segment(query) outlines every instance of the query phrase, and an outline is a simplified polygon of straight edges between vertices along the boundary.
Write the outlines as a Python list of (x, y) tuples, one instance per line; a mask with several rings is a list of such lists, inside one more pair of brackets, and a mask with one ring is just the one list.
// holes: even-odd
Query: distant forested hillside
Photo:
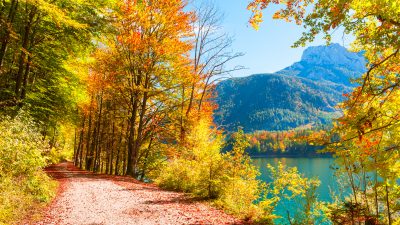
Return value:
[(274, 74), (258, 74), (247, 77), (230, 79), (220, 82), (216, 88), (218, 95), (216, 102), (220, 105), (215, 115), (216, 124), (223, 125), (227, 131), (233, 131), (240, 125), (246, 133), (258, 130), (287, 130), (306, 125), (322, 125), (330, 123), (332, 118), (341, 114), (334, 106), (343, 100), (343, 94), (351, 91), (353, 85), (350, 80), (359, 76), (365, 71), (365, 60), (362, 54), (349, 52), (343, 47), (337, 44), (327, 46), (310, 47), (304, 51), (301, 61)]

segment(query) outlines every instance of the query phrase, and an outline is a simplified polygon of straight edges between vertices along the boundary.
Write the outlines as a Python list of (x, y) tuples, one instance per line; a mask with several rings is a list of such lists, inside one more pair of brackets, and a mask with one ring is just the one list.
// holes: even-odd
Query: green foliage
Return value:
[(400, 24), (400, 6), (399, 1), (349, 0), (330, 1), (326, 0), (289, 0), (285, 1), (253, 0), (248, 7), (254, 13), (251, 22), (256, 27), (262, 20), (262, 11), (272, 4), (277, 4), (281, 6), (274, 14), (273, 18), (294, 21), (305, 28), (305, 32), (294, 45), (301, 46), (313, 41), (317, 36), (322, 35), (329, 44), (333, 32), (339, 27), (343, 30), (344, 34), (350, 34), (354, 40), (351, 44), (353, 51), (362, 51), (367, 60), (366, 64), (367, 70), (360, 78), (356, 80), (359, 86), (353, 89), (351, 93), (346, 94), (346, 100), (338, 107), (343, 111), (343, 115), (338, 119), (325, 142), (335, 141), (328, 146), (328, 150), (337, 155), (339, 168), (338, 172), (345, 178), (344, 182), (351, 189), (351, 193), (332, 214), (334, 222), (340, 224), (354, 224), (358, 223), (373, 224), (400, 224), (400, 218), (399, 200), (400, 154), (399, 130), (400, 120), (399, 114), (400, 84), (399, 76), (400, 70), (399, 40)]
[(193, 132), (187, 137), (188, 147), (180, 156), (175, 156), (165, 167), (160, 175), (156, 180), (157, 183), (166, 188), (194, 193), (195, 196), (206, 198), (215, 198), (219, 196), (221, 191), (220, 185), (223, 181), (223, 169), (224, 165), (223, 156), (220, 152), (220, 148), (222, 144), (222, 137), (217, 135), (211, 135), (207, 133), (209, 131), (207, 123), (202, 122), (194, 128)]
[(162, 172), (155, 180), (161, 187), (188, 192), (197, 197), (213, 199), (216, 205), (224, 208), (228, 211), (242, 217), (257, 217), (262, 213), (253, 203), (259, 198), (261, 183), (256, 179), (258, 172), (252, 164), (249, 157), (245, 155), (244, 150), (247, 145), (242, 130), (237, 134), (237, 138), (232, 151), (224, 154), (221, 151), (223, 143), (223, 136), (210, 129), (210, 124), (204, 121), (200, 121), (193, 129), (187, 138), (188, 145), (182, 154), (171, 159), (160, 169)]
[[(250, 158), (244, 151), (249, 145), (246, 134), (241, 130), (233, 134), (229, 144), (230, 151), (221, 154), (222, 140), (221, 135), (214, 134), (210, 136), (209, 124), (200, 122), (188, 137), (190, 145), (183, 154), (169, 160), (164, 166), (155, 181), (162, 187), (169, 189), (183, 191), (191, 193), (196, 197), (209, 198), (213, 199), (216, 206), (223, 208), (227, 211), (238, 216), (265, 224), (273, 224), (277, 218), (280, 223), (295, 224), (318, 224), (326, 219), (324, 215), (326, 208), (324, 203), (318, 201), (316, 192), (320, 182), (316, 179), (306, 178), (298, 172), (296, 168), (287, 168), (281, 164), (276, 168), (269, 166), (273, 181), (265, 185), (257, 179), (259, 172), (251, 162)], [(282, 207), (287, 210), (289, 216), (282, 218), (275, 214), (277, 209)], [(260, 200), (261, 195), (265, 196)]]
[(269, 212), (272, 218), (279, 218), (279, 216), (274, 215), (274, 211), (278, 208), (282, 208), (287, 212), (287, 216), (277, 220), (281, 224), (294, 224), (298, 225), (307, 224), (319, 224), (326, 220), (324, 213), (326, 209), (325, 203), (318, 201), (318, 197), (316, 191), (320, 184), (319, 180), (315, 178), (307, 178), (298, 172), (297, 168), (287, 168), (280, 162), (276, 168), (275, 168), (268, 164), (268, 168), (271, 174), (272, 182), (266, 186), (264, 194), (265, 195), (264, 200), (260, 203), (264, 208), (265, 211)]
[(243, 130), (240, 129), (232, 135), (234, 142), (232, 146), (232, 150), (223, 155), (226, 165), (223, 169), (225, 174), (223, 175), (227, 178), (222, 185), (221, 197), (218, 199), (217, 204), (228, 209), (232, 213), (243, 216), (247, 218), (252, 218), (256, 219), (262, 216), (263, 212), (254, 203), (259, 197), (262, 184), (257, 178), (259, 172), (251, 162), (250, 157), (245, 152), (245, 150), (249, 145)]
[[(71, 124), (75, 122), (77, 106), (85, 94), (83, 82), (88, 72), (82, 73), (88, 68), (82, 61), (86, 60), (92, 49), (96, 44), (94, 40), (101, 32), (110, 29), (105, 20), (108, 12), (113, 8), (108, 6), (114, 1), (102, 0), (74, 1), (66, 0), (60, 1), (38, 0), (5, 0), (0, 5), (0, 81), (0, 115), (7, 115), (12, 117), (0, 117), (0, 223), (7, 223), (22, 216), (29, 206), (35, 203), (49, 201), (53, 194), (55, 185), (44, 173), (41, 169), (48, 163), (55, 163), (67, 158), (71, 159), (74, 139)], [(26, 113), (19, 113), (23, 109)]]
[(2, 174), (8, 174), (14, 176), (26, 175), (31, 174), (41, 168), (45, 165), (45, 159), (41, 157), (42, 152), (48, 151), (48, 147), (46, 143), (43, 142), (40, 134), (36, 131), (33, 123), (24, 118), (20, 114), (14, 119), (7, 117), (1, 120), (0, 127), (1, 143), (0, 145), (2, 157), (0, 159), (1, 170)]
[(363, 205), (359, 203), (354, 203), (350, 201), (344, 201), (340, 202), (335, 202), (329, 205), (329, 218), (333, 224), (351, 224), (355, 221), (359, 221), (364, 223), (373, 225), (375, 224), (379, 224), (379, 220), (382, 219), (373, 214), (368, 208)]
[(4, 112), (9, 115), (10, 111), (17, 112), (22, 106), (36, 121), (40, 121), (41, 131), (44, 136), (49, 136), (54, 129), (58, 129), (61, 124), (74, 121), (77, 105), (80, 100), (77, 95), (86, 92), (82, 89), (83, 73), (76, 73), (78, 66), (71, 68), (70, 64), (80, 61), (88, 56), (95, 45), (95, 39), (99, 32), (110, 29), (105, 20), (107, 13), (106, 9), (110, 10), (110, 1), (106, 0), (94, 1), (69, 1), (28, 0), (20, 1), (14, 0), (10, 1), (3, 1), (4, 7), (0, 7), (0, 23), (3, 28), (6, 24), (8, 28), (0, 30), (0, 74), (2, 78), (0, 82), (0, 112)]
[(41, 169), (46, 165), (46, 159), (44, 154), (49, 151), (49, 145), (43, 141), (42, 135), (35, 129), (36, 125), (22, 113), (15, 118), (5, 117), (0, 119), (0, 212), (0, 223), (7, 223), (22, 217), (30, 205), (36, 202), (48, 202), (54, 196), (55, 184)]

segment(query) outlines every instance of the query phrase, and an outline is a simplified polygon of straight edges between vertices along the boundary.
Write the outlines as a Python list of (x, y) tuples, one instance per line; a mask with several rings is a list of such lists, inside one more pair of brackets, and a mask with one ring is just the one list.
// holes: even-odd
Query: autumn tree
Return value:
[[(84, 164), (86, 169), (104, 172), (104, 166), (107, 173), (112, 173), (112, 164), (116, 173), (129, 175), (143, 179), (147, 169), (151, 167), (150, 159), (156, 157), (160, 152), (156, 146), (163, 141), (169, 141), (165, 134), (167, 125), (180, 105), (178, 91), (183, 80), (196, 79), (191, 73), (189, 55), (192, 45), (189, 39), (192, 34), (191, 22), (194, 18), (193, 12), (184, 12), (185, 3), (179, 0), (173, 1), (161, 0), (157, 1), (127, 1), (119, 3), (112, 18), (113, 32), (103, 36), (98, 49), (93, 57), (96, 61), (90, 67), (88, 89), (91, 101), (84, 106), (80, 131), (80, 144), (76, 145), (76, 164)], [(118, 134), (118, 138), (113, 137)]]
[(50, 139), (52, 147), (56, 146), (61, 126), (68, 123), (74, 122), (76, 105), (81, 91), (80, 78), (68, 64), (73, 61), (78, 61), (85, 57), (93, 45), (92, 41), (103, 28), (104, 22), (102, 18), (109, 1), (87, 1), (83, 2), (65, 1), (47, 1), (14, 0), (10, 1), (2, 1), (0, 9), (0, 74), (2, 78), (0, 82), (0, 113), (13, 114), (23, 107), (35, 120), (41, 122), (41, 129), (44, 139)]
[(192, 59), (192, 74), (193, 78), (181, 84), (181, 91), (182, 101), (181, 99), (180, 125), (181, 129), (180, 134), (180, 141), (184, 142), (185, 136), (190, 130), (191, 125), (202, 116), (210, 116), (215, 106), (210, 100), (213, 96), (213, 91), (214, 83), (228, 74), (233, 71), (243, 69), (240, 65), (233, 68), (227, 68), (228, 62), (243, 55), (242, 53), (233, 52), (231, 48), (234, 39), (222, 30), (221, 23), (223, 20), (223, 15), (212, 2), (206, 2), (199, 5), (195, 5), (196, 20), (193, 21), (192, 26), (194, 37), (193, 39), (194, 47), (191, 55)]
[(87, 56), (93, 48), (97, 35), (107, 28), (104, 20), (110, 1), (104, 0), (83, 1), (55, 0), (2, 0), (0, 4), (0, 141), (1, 145), (0, 156), (0, 223), (7, 224), (16, 223), (32, 210), (32, 206), (36, 206), (50, 201), (56, 195), (56, 184), (41, 170), (50, 163), (57, 163), (61, 159), (69, 159), (73, 144), (73, 128), (77, 115), (76, 111), (78, 102), (83, 99), (84, 87), (80, 71), (83, 67), (77, 66), (87, 60)]
[(190, 133), (192, 128), (201, 117), (210, 117), (216, 105), (209, 100), (213, 92), (213, 83), (218, 75), (226, 74), (228, 71), (224, 68), (227, 62), (241, 55), (240, 53), (233, 53), (229, 50), (232, 43), (231, 38), (221, 30), (220, 24), (222, 17), (213, 4), (202, 4), (200, 7), (194, 6), (194, 12), (196, 19), (191, 21), (191, 27), (193, 35), (190, 40), (193, 46), (191, 53), (190, 74), (191, 75), (181, 80), (179, 93), (176, 97), (180, 107), (176, 109), (176, 113), (172, 119), (175, 127), (179, 128), (179, 130), (173, 128), (172, 131), (177, 133), (171, 133), (171, 136), (179, 142), (182, 147), (186, 144), (185, 138)]
[(347, 182), (352, 190), (352, 197), (347, 200), (345, 209), (354, 209), (341, 211), (342, 214), (349, 213), (351, 220), (335, 222), (353, 224), (357, 221), (373, 224), (381, 223), (390, 224), (398, 223), (399, 187), (397, 181), (400, 177), (399, 162), (400, 155), (399, 148), (399, 126), (400, 122), (398, 113), (399, 89), (399, 55), (400, 5), (397, 1), (361, 1), (357, 0), (345, 1), (337, 1), (291, 0), (283, 2), (266, 0), (255, 0), (249, 4), (249, 9), (254, 12), (251, 22), (256, 28), (262, 20), (262, 10), (272, 4), (278, 4), (282, 7), (274, 14), (273, 18), (293, 21), (304, 26), (306, 30), (294, 46), (305, 45), (308, 41), (313, 41), (318, 34), (322, 34), (329, 43), (331, 35), (339, 27), (344, 29), (344, 33), (353, 35), (355, 39), (351, 48), (356, 51), (363, 51), (368, 61), (366, 73), (356, 81), (360, 85), (347, 95), (347, 99), (339, 106), (345, 114), (337, 120), (329, 138), (328, 150), (333, 151), (339, 158), (340, 169), (347, 175)]
[(137, 175), (139, 152), (144, 143), (150, 139), (153, 133), (150, 127), (151, 123), (157, 120), (158, 112), (165, 106), (167, 95), (176, 88), (176, 81), (190, 77), (188, 54), (189, 50), (192, 48), (191, 43), (184, 39), (191, 34), (191, 28), (190, 23), (193, 18), (192, 13), (183, 11), (185, 4), (181, 0), (167, 1), (161, 0), (159, 1), (128, 1), (121, 8), (121, 15), (119, 28), (119, 33), (117, 38), (118, 42), (117, 46), (120, 50), (125, 69), (125, 76), (120, 78), (125, 83), (124, 90), (128, 95), (130, 116), (129, 121), (128, 156), (127, 174), (132, 175)]

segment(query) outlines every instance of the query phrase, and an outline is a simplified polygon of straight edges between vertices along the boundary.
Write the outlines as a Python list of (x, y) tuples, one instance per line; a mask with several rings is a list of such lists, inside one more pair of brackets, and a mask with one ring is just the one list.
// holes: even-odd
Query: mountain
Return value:
[(310, 79), (314, 81), (330, 82), (352, 86), (351, 79), (358, 77), (366, 71), (366, 59), (363, 57), (362, 52), (358, 53), (350, 52), (345, 48), (338, 44), (333, 44), (329, 46), (321, 46), (309, 47), (304, 51), (300, 62), (295, 63), (291, 66), (286, 68), (276, 73), (280, 74), (291, 75)]
[(328, 124), (334, 116), (341, 115), (334, 106), (343, 100), (343, 93), (350, 92), (354, 84), (350, 84), (350, 79), (358, 77), (366, 71), (365, 66), (366, 62), (362, 54), (350, 52), (338, 44), (327, 46), (310, 47), (304, 51), (301, 61), (273, 74), (257, 74), (246, 77), (228, 79), (218, 83), (216, 89), (218, 96), (215, 101), (220, 105), (215, 114), (216, 123), (225, 127), (229, 132), (240, 126), (247, 132), (258, 130), (286, 130), (309, 124)]

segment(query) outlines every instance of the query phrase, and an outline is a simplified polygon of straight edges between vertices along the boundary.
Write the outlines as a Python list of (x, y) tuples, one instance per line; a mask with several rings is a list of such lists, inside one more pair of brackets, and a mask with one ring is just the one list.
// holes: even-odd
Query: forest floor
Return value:
[(127, 224), (133, 224), (137, 225), (146, 224), (150, 225), (157, 224), (163, 225), (192, 224), (244, 224), (243, 222), (225, 213), (210, 206), (206, 203), (193, 200), (185, 194), (163, 190), (152, 184), (143, 183), (129, 177), (101, 175), (80, 170), (73, 166), (69, 161), (51, 166), (46, 169), (47, 173), (60, 183), (57, 196), (53, 201), (45, 210), (41, 221), (32, 221), (27, 223), (44, 225), (53, 224), (71, 224), (75, 225), (82, 224), (92, 225), (97, 224), (107, 225), (116, 224), (120, 225)]

